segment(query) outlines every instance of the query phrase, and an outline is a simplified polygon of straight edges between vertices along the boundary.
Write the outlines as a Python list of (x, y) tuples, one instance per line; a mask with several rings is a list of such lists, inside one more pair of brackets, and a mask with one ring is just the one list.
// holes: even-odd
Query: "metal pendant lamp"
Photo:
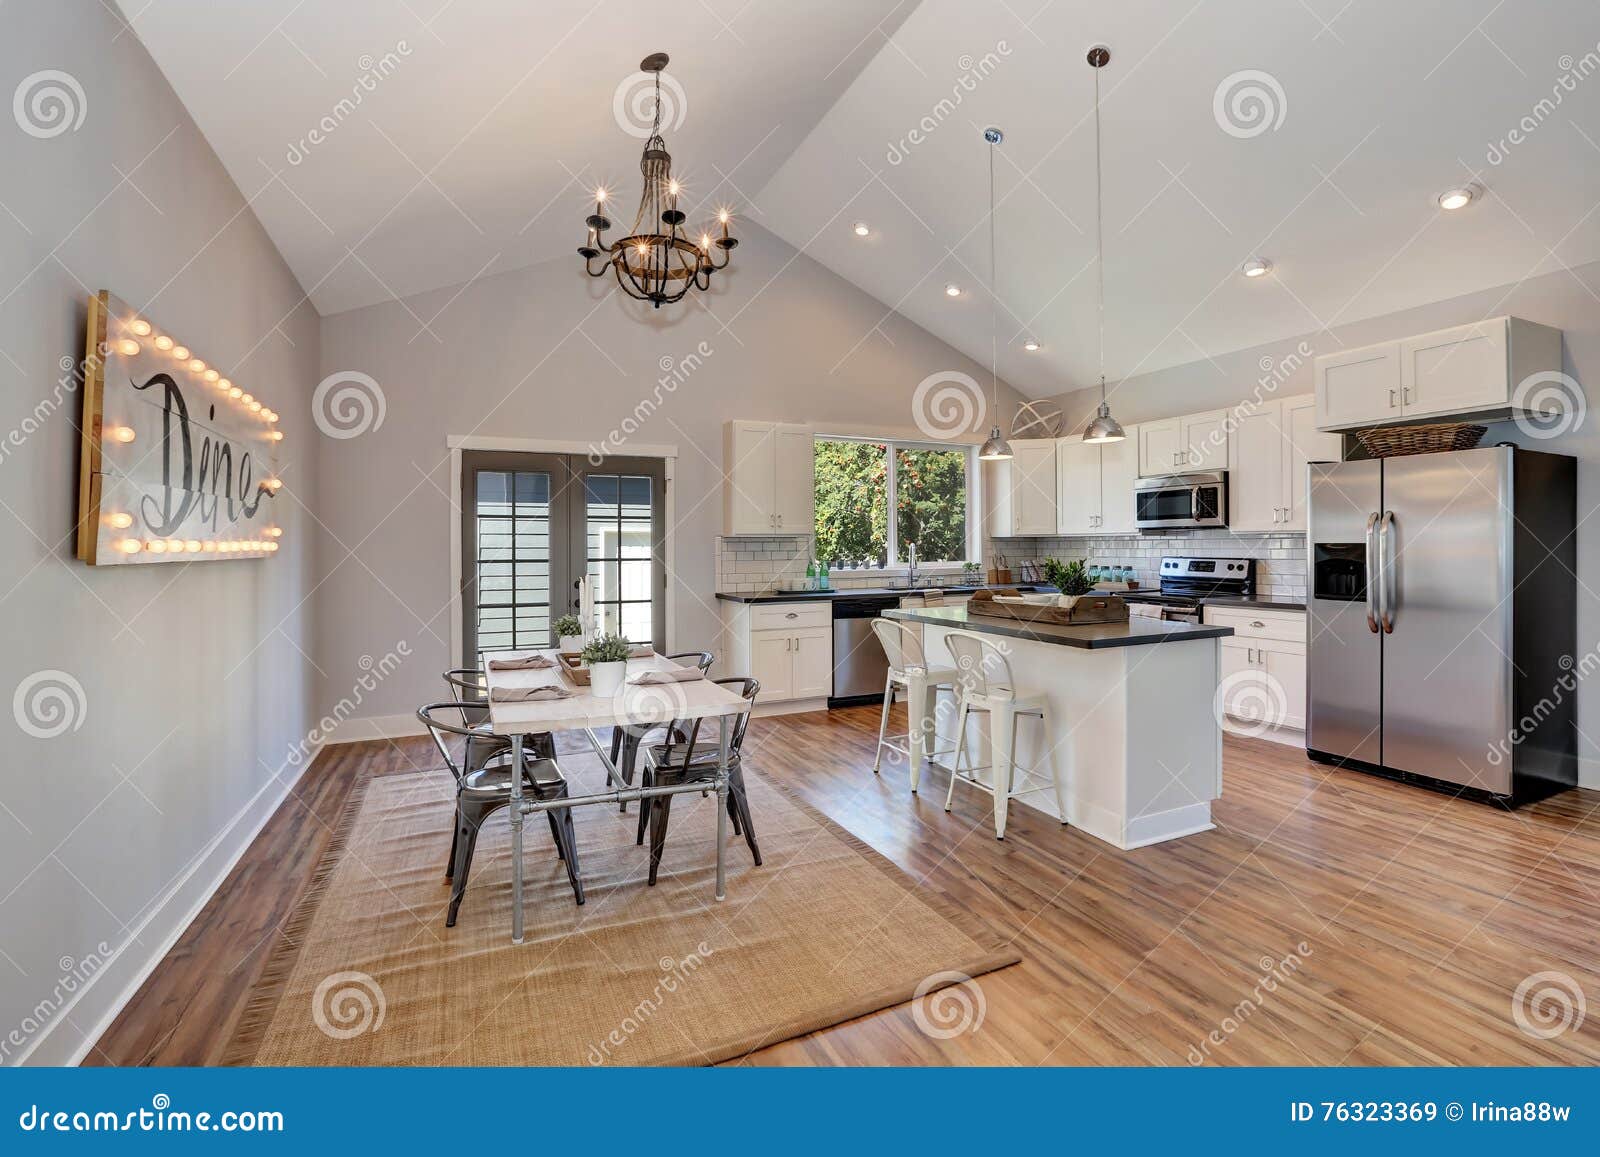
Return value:
[(1087, 443), (1106, 443), (1124, 440), (1126, 436), (1124, 429), (1111, 414), (1106, 398), (1104, 339), (1103, 211), (1100, 111), (1100, 71), (1110, 60), (1109, 50), (1104, 46), (1095, 46), (1087, 53), (1087, 61), (1095, 71), (1095, 111), (1097, 242), (1097, 293), (1101, 400), (1096, 414), (1084, 429), (1083, 441)]
[(998, 421), (997, 354), (997, 302), (995, 272), (995, 234), (994, 149), (1003, 139), (1003, 132), (997, 127), (987, 127), (982, 134), (989, 145), (989, 198), (990, 202), (989, 223), (990, 245), (991, 349), (991, 405), (997, 420), (992, 424), (989, 436), (980, 449), (978, 456), (980, 461), (1004, 461), (1014, 458), (1013, 450), (1002, 434)]

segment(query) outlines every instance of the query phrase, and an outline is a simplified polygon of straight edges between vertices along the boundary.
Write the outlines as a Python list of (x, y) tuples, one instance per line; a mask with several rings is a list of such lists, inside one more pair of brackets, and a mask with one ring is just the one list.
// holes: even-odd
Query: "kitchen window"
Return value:
[(914, 542), (919, 566), (958, 565), (976, 556), (970, 497), (973, 493), (974, 457), (970, 446), (831, 436), (815, 439), (816, 555), (834, 568), (866, 565), (904, 566)]

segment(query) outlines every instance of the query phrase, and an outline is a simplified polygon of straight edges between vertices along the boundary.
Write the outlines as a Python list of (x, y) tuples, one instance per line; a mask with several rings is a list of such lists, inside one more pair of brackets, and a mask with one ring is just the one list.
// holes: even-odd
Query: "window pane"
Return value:
[(816, 551), (819, 558), (829, 563), (886, 560), (888, 519), (887, 446), (883, 443), (819, 439), (815, 442), (814, 461), (816, 496)]
[(918, 561), (935, 562), (966, 561), (967, 457), (965, 450), (896, 448), (896, 532), (901, 558), (909, 557), (909, 544), (916, 544)]
[(545, 472), (478, 471), (475, 480), (477, 500), (478, 640), (479, 650), (537, 647), (549, 644), (549, 552), (551, 477)]

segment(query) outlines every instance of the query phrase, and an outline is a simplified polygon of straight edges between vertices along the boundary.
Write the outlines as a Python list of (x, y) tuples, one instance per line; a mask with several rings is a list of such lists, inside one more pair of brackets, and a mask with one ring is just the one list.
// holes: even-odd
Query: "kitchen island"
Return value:
[[(1035, 719), (1019, 721), (1016, 762), (1019, 768), (1038, 766), (1046, 785), (1015, 800), (1127, 850), (1211, 829), (1210, 803), (1221, 794), (1221, 727), (1215, 701), (1220, 678), (1219, 639), (1232, 634), (1232, 628), (1135, 617), (1126, 622), (1061, 627), (971, 613), (966, 606), (889, 609), (885, 616), (922, 626), (926, 659), (932, 667), (953, 665), (943, 637), (952, 629), (985, 635), (1004, 648), (1020, 697), (1044, 696), (1051, 711), (1051, 733), (1046, 737)], [(927, 688), (914, 679), (907, 710), (911, 713), (911, 787), (916, 791), (922, 770), (926, 722), (933, 713), (933, 751), (953, 748), (954, 713), (947, 701), (935, 708)], [(975, 716), (966, 736), (968, 767), (990, 764), (990, 745), (982, 716)], [(1067, 776), (1067, 815), (1062, 815), (1049, 782), (1048, 754), (1052, 746)]]

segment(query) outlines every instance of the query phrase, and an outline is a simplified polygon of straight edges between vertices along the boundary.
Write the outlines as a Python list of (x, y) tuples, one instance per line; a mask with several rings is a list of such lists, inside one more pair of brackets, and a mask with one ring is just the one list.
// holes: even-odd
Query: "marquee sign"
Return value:
[(278, 479), (279, 416), (184, 345), (105, 290), (90, 297), (84, 366), (77, 556), (92, 566), (264, 557), (277, 551), (282, 532), (275, 514)]

